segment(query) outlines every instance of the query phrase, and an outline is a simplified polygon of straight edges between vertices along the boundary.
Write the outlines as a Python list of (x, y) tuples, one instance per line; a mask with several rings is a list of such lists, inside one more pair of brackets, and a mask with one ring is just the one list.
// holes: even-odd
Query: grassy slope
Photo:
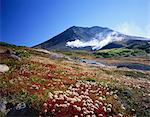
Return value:
[[(106, 102), (113, 104), (113, 111), (116, 113), (122, 113), (126, 115), (130, 116), (134, 113), (130, 110), (133, 108), (136, 109), (136, 114), (140, 116), (148, 116), (149, 112), (146, 106), (149, 102), (148, 101), (149, 82), (146, 78), (150, 76), (150, 72), (138, 72), (130, 70), (126, 70), (110, 68), (100, 68), (83, 64), (76, 63), (72, 61), (68, 61), (64, 59), (50, 59), (48, 54), (38, 52), (26, 47), (6, 46), (9, 48), (13, 48), (18, 54), (22, 59), (21, 61), (14, 60), (5, 56), (1, 56), (1, 63), (6, 64), (10, 67), (10, 70), (0, 76), (0, 84), (1, 100), (5, 99), (14, 105), (20, 102), (25, 102), (31, 107), (37, 110), (42, 113), (41, 106), (48, 98), (48, 92), (52, 92), (62, 90), (60, 91), (65, 91), (70, 85), (74, 84), (78, 80), (85, 80), (95, 82), (104, 86), (110, 88), (110, 90), (114, 91), (118, 90), (117, 94), (119, 98), (117, 102), (111, 97), (107, 98), (106, 96)], [(122, 110), (120, 107), (122, 103), (125, 106), (126, 110)]]
[(96, 52), (95, 53), (96, 56), (99, 57), (109, 58), (114, 57), (125, 56), (123, 57), (137, 56), (141, 56), (146, 55), (146, 52), (142, 50), (138, 49), (133, 49), (119, 48), (112, 48), (114, 49), (110, 49), (100, 50)]

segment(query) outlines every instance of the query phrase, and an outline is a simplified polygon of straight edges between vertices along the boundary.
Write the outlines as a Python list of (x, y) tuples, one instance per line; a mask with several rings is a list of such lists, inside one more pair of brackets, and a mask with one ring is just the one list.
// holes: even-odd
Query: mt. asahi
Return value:
[(138, 47), (140, 43), (142, 46), (145, 45), (148, 47), (150, 47), (150, 39), (142, 37), (131, 36), (123, 34), (119, 32), (113, 30), (109, 28), (96, 26), (90, 27), (82, 27), (72, 26), (63, 32), (52, 38), (38, 45), (34, 46), (36, 48), (41, 48), (51, 50), (51, 49), (64, 50), (97, 50), (105, 48), (106, 49), (115, 48), (126, 47), (134, 45), (135, 48), (136, 44)]

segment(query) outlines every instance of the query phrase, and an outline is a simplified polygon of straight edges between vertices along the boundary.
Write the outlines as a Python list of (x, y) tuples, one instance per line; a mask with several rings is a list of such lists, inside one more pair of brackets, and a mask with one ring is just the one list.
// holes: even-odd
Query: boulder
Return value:
[(1, 73), (6, 72), (10, 69), (9, 68), (8, 66), (4, 64), (0, 64), (0, 72), (3, 72)]

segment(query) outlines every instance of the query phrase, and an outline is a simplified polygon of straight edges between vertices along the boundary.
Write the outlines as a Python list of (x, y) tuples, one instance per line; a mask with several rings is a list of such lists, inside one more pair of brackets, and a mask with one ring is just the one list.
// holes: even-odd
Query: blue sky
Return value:
[(58, 34), (68, 28), (74, 25), (79, 26), (88, 27), (93, 26), (97, 26), (108, 27), (126, 34), (141, 36), (150, 37), (150, 0), (1, 0), (1, 24), (0, 22), (1, 28), (1, 33), (0, 40), (6, 42), (18, 45), (32, 46), (47, 40), (52, 37)]

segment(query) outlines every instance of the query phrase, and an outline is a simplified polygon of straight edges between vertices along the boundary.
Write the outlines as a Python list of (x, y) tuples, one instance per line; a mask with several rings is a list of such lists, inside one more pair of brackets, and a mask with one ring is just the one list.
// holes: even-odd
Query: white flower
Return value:
[(55, 109), (52, 109), (52, 112), (55, 112)]
[(103, 98), (101, 97), (99, 97), (99, 100), (103, 100)]
[(121, 105), (121, 109), (125, 110), (125, 108), (123, 104)]
[(77, 107), (75, 108), (79, 111), (81, 111), (81, 107)]
[(111, 90), (110, 95), (113, 95), (114, 92), (112, 91)]
[(99, 91), (99, 94), (102, 94), (102, 91)]
[(53, 99), (53, 95), (50, 91), (48, 94), (48, 97), (51, 99)]
[(111, 108), (107, 108), (107, 111), (110, 112), (111, 112)]
[(56, 107), (59, 107), (59, 105), (57, 104), (53, 105)]
[(106, 95), (109, 95), (111, 93), (107, 92), (106, 91)]
[(111, 108), (112, 108), (112, 104), (108, 104), (107, 106)]
[(106, 108), (107, 107), (103, 106), (103, 109), (106, 113)]
[(45, 109), (44, 111), (46, 114), (47, 110), (47, 109)]
[(53, 99), (52, 102), (56, 102), (56, 99)]
[(122, 117), (124, 116), (120, 113), (119, 112), (118, 116)]
[(117, 100), (118, 96), (116, 94), (113, 96), (115, 100), (116, 98)]
[(76, 117), (78, 117), (78, 115), (73, 116)]
[(67, 106), (70, 106), (70, 103), (67, 103)]
[(99, 106), (96, 102), (95, 106), (98, 108), (99, 108)]
[(69, 105), (65, 104), (61, 104), (58, 106), (63, 107), (67, 107)]
[(105, 106), (107, 106), (107, 103), (104, 103)]
[(42, 105), (46, 107), (47, 105), (47, 103), (45, 103)]
[(58, 94), (63, 93), (63, 91), (54, 91), (54, 94)]
[(98, 102), (100, 103), (98, 104), (102, 106), (104, 104), (102, 102)]
[(54, 97), (56, 100), (58, 97), (58, 95), (55, 94)]
[(103, 114), (98, 114), (99, 117), (103, 117)]
[(90, 117), (96, 117), (96, 115), (94, 114)]
[(90, 115), (86, 115), (87, 114), (91, 113), (88, 111), (85, 112), (85, 113), (86, 117), (90, 117)]
[(135, 109), (130, 109), (133, 111), (135, 111)]

